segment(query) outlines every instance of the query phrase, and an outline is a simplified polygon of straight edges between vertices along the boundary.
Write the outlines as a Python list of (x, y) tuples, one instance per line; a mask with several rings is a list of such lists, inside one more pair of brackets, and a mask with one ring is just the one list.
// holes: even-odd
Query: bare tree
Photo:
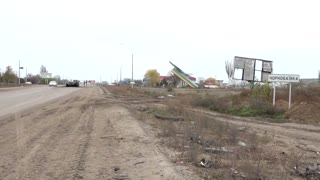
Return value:
[(29, 81), (33, 84), (39, 84), (41, 81), (41, 76), (39, 75), (32, 75), (30, 72), (27, 76), (28, 81)]
[(198, 77), (198, 82), (201, 88), (202, 87), (204, 86), (205, 78), (203, 77)]
[(41, 77), (42, 77), (46, 76), (48, 72), (45, 66), (43, 65), (41, 65), (40, 69), (40, 73)]
[(61, 81), (61, 79), (60, 75), (55, 75), (53, 78), (57, 81), (58, 85)]
[(229, 85), (232, 84), (234, 75), (234, 67), (233, 63), (229, 61), (225, 61), (225, 66), (226, 72), (228, 76), (229, 81)]
[(179, 78), (173, 73), (171, 72), (173, 71), (169, 71), (167, 75), (168, 76), (167, 80), (169, 85), (176, 86), (177, 86), (178, 82), (179, 82)]

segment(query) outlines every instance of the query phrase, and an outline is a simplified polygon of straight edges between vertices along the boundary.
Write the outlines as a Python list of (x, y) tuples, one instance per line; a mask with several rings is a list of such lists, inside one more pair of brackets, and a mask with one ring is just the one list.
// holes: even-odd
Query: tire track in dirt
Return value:
[[(44, 134), (50, 132), (50, 130), (54, 128), (48, 126), (42, 129), (41, 128), (43, 124), (48, 123), (45, 118), (43, 121), (35, 121), (41, 113), (35, 113), (28, 117), (21, 118), (20, 112), (15, 114), (14, 122), (8, 124), (4, 127), (2, 127), (0, 132), (7, 136), (0, 144), (1, 150), (0, 157), (12, 157), (6, 161), (11, 162), (10, 166), (6, 166), (6, 169), (15, 169), (16, 164), (21, 164), (20, 161), (23, 163), (22, 157), (23, 157), (30, 152), (29, 149), (33, 149), (35, 144), (39, 141)], [(0, 178), (5, 177), (6, 172), (2, 170), (0, 174)], [(34, 125), (32, 126), (31, 123), (24, 122), (28, 120), (33, 121)], [(21, 167), (17, 169), (19, 175)], [(39, 129), (40, 127), (40, 131), (33, 131)], [(30, 129), (29, 127), (34, 127)], [(0, 161), (1, 163), (5, 161)]]
[(267, 133), (276, 134), (288, 137), (288, 138), (292, 138), (296, 140), (307, 140), (311, 142), (315, 142), (320, 143), (320, 139), (319, 134), (317, 131), (320, 130), (320, 128), (318, 127), (309, 127), (312, 129), (308, 129), (306, 125), (300, 125), (304, 127), (298, 127), (291, 125), (288, 123), (284, 124), (276, 123), (260, 122), (256, 120), (250, 120), (247, 118), (240, 118), (224, 115), (218, 114), (220, 113), (210, 112), (203, 110), (189, 109), (194, 112), (209, 115), (208, 117), (219, 121), (226, 122), (241, 126), (247, 126), (259, 132), (257, 133), (263, 134)]
[(226, 123), (229, 123), (239, 127), (243, 128), (247, 131), (256, 133), (262, 136), (267, 136), (271, 138), (274, 143), (270, 147), (276, 152), (291, 153), (302, 154), (304, 162), (311, 164), (318, 164), (320, 156), (319, 157), (320, 147), (320, 137), (316, 130), (320, 128), (318, 126), (306, 125), (291, 123), (285, 123), (281, 124), (277, 123), (262, 122), (251, 118), (243, 118), (224, 115), (214, 112), (210, 112), (205, 110), (193, 109), (188, 109), (195, 113), (200, 113), (204, 115), (209, 119)]
[(95, 108), (95, 104), (93, 104), (90, 109), (90, 113), (88, 118), (86, 118), (82, 131), (83, 132), (82, 136), (83, 136), (82, 140), (79, 145), (78, 151), (76, 153), (77, 156), (74, 158), (76, 162), (75, 174), (74, 174), (72, 179), (83, 179), (83, 172), (85, 169), (85, 163), (87, 155), (87, 150), (89, 146), (90, 136), (93, 130), (94, 117)]
[[(72, 123), (73, 127), (65, 127), (66, 130), (62, 133), (63, 136), (53, 141), (54, 148), (50, 148), (49, 146), (45, 146), (50, 149), (50, 154), (47, 155), (47, 158), (50, 162), (50, 164), (43, 164), (45, 167), (41, 173), (40, 171), (38, 178), (41, 179), (48, 179), (52, 178), (59, 179), (75, 179), (80, 178), (79, 173), (83, 170), (82, 165), (83, 160), (85, 157), (86, 151), (88, 144), (88, 135), (91, 131), (92, 118), (92, 114), (94, 111), (94, 100), (91, 99), (91, 94), (88, 94), (86, 98), (83, 102), (87, 102), (77, 108), (73, 108), (72, 110), (82, 114), (81, 116), (74, 119), (78, 121)], [(64, 151), (66, 153), (60, 153)]]
[[(52, 103), (48, 103), (36, 108), (35, 114), (25, 111), (14, 114), (14, 119), (0, 127), (0, 135), (8, 135), (8, 139), (0, 142), (0, 179), (74, 179), (195, 179), (183, 177), (160, 151), (152, 138), (148, 136), (137, 121), (123, 104), (103, 97), (103, 90), (99, 88), (85, 88), (70, 96), (58, 99)], [(1, 130), (9, 128), (8, 132), (2, 134)]]
[(195, 177), (189, 176), (183, 176), (170, 162), (164, 155), (156, 144), (154, 144), (155, 140), (145, 132), (138, 122), (126, 107), (122, 100), (120, 102), (105, 90), (105, 95), (108, 94), (105, 98), (98, 100), (96, 105), (94, 129), (91, 138), (86, 164), (84, 179), (195, 179)]
[[(19, 174), (18, 178), (20, 179), (20, 175), (23, 175), (24, 170), (24, 166), (29, 166), (26, 165), (37, 151), (41, 148), (43, 143), (51, 137), (51, 134), (57, 131), (58, 126), (58, 122), (51, 121), (47, 121), (47, 118), (40, 122), (35, 124), (32, 129), (29, 130), (29, 133), (23, 131), (28, 131), (23, 128), (28, 126), (24, 125), (23, 120), (18, 117), (20, 115), (17, 115), (16, 122), (16, 135), (15, 139), (11, 140), (12, 144), (7, 145), (7, 148), (4, 148), (0, 151), (3, 152), (6, 150), (10, 151), (11, 156), (16, 156), (16, 162), (12, 163), (13, 168), (17, 163), (18, 165), (17, 170), (17, 174)], [(31, 121), (33, 116), (30, 117)], [(5, 173), (1, 173), (2, 176)]]
[[(72, 121), (69, 121), (70, 117), (76, 117), (77, 113), (68, 112), (64, 112), (65, 110), (63, 105), (70, 105), (73, 101), (74, 97), (72, 97), (66, 101), (55, 103), (46, 107), (50, 110), (53, 107), (60, 107), (56, 112), (48, 116), (44, 116), (45, 111), (39, 111), (42, 113), (37, 113), (26, 116), (20, 119), (20, 113), (16, 113), (16, 117), (14, 123), (17, 125), (8, 124), (7, 126), (16, 127), (16, 134), (11, 133), (11, 135), (5, 140), (12, 143), (7, 143), (6, 147), (2, 148), (1, 151), (0, 157), (12, 157), (6, 160), (12, 163), (8, 166), (3, 165), (7, 170), (13, 169), (18, 163), (17, 174), (18, 174), (17, 178), (23, 177), (24, 166), (27, 162), (31, 161), (35, 154), (42, 146), (48, 139), (52, 138), (52, 134), (57, 133), (62, 124), (65, 123), (72, 125)], [(8, 172), (4, 172), (3, 170), (1, 171), (0, 180), (2, 177), (6, 177), (6, 173), (11, 174), (10, 178), (13, 178), (12, 173)], [(26, 127), (25, 121), (30, 121)], [(60, 117), (59, 114), (65, 114)], [(38, 116), (43, 118), (37, 118)], [(60, 120), (56, 119), (60, 118)], [(1, 143), (1, 147), (3, 147)]]
[[(38, 157), (36, 162), (43, 167), (41, 170), (35, 166), (35, 168), (27, 171), (30, 172), (38, 171), (36, 174), (36, 179), (48, 179), (52, 178), (61, 179), (72, 179), (73, 174), (75, 174), (74, 168), (78, 158), (77, 153), (81, 151), (82, 136), (83, 130), (87, 128), (82, 126), (86, 124), (82, 121), (86, 121), (90, 112), (90, 108), (82, 112), (80, 109), (90, 103), (90, 98), (82, 101), (80, 105), (77, 105), (72, 108), (72, 112), (77, 116), (70, 116), (68, 123), (62, 122), (60, 124), (59, 130), (53, 133), (52, 134), (51, 138), (47, 140), (43, 146), (36, 154), (41, 154), (41, 157)], [(72, 103), (79, 104), (79, 98), (77, 98)], [(42, 162), (41, 159), (46, 159), (48, 162)], [(85, 97), (87, 98), (91, 95), (89, 94)], [(68, 143), (66, 143), (66, 139), (68, 139)]]

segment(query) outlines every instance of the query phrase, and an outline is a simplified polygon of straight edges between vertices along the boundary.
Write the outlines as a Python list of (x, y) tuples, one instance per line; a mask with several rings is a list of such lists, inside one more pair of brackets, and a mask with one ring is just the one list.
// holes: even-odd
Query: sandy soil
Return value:
[(210, 117), (214, 117), (214, 119), (220, 121), (230, 123), (238, 126), (247, 128), (248, 130), (253, 131), (259, 134), (266, 134), (273, 138), (274, 142), (282, 142), (276, 148), (281, 148), (286, 151), (290, 153), (290, 150), (299, 150), (306, 154), (306, 158), (309, 158), (309, 163), (320, 163), (320, 127), (314, 125), (291, 123), (275, 123), (265, 122), (261, 117), (259, 121), (255, 118), (249, 118), (235, 117), (207, 111), (206, 110), (192, 109), (192, 111), (199, 113), (206, 114)]
[[(30, 179), (34, 180), (39, 179), (196, 179), (181, 169), (177, 169), (167, 158), (162, 152), (164, 147), (160, 147), (152, 135), (146, 133), (138, 122), (126, 107), (117, 102), (108, 92), (97, 87), (95, 88), (84, 88), (78, 91), (72, 91), (72, 94), (53, 99), (47, 103), (34, 106), (30, 108), (12, 112), (0, 117), (0, 179)], [(66, 89), (69, 94), (71, 90)]]

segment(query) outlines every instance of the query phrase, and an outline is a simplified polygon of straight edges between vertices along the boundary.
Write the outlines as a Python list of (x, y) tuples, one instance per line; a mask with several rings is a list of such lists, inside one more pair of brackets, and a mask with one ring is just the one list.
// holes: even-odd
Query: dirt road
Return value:
[[(75, 88), (48, 89), (44, 88), (37, 89), (30, 99), (25, 95), (31, 92), (23, 91), (16, 93), (0, 94), (1, 102), (7, 102), (8, 106), (1, 104), (0, 131), (0, 179), (98, 179), (195, 179), (176, 169), (173, 165), (163, 154), (160, 147), (155, 143), (153, 137), (145, 133), (137, 121), (125, 107), (113, 101), (110, 94), (97, 87), (95, 88), (84, 88), (79, 90)], [(48, 96), (47, 102), (43, 104), (40, 99)], [(8, 101), (15, 98), (20, 99), (15, 102)], [(21, 108), (28, 104), (29, 108)]]

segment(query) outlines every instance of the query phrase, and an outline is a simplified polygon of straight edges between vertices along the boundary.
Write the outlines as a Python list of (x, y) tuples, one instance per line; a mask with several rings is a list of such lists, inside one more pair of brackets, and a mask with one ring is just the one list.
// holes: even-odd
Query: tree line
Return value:
[[(30, 82), (33, 84), (46, 84), (51, 81), (54, 80), (58, 82), (58, 83), (62, 83), (61, 77), (58, 75), (57, 75), (53, 77), (46, 77), (47, 73), (48, 73), (47, 68), (43, 65), (41, 65), (39, 73), (35, 75), (31, 73), (28, 73), (24, 78), (20, 77), (20, 83), (23, 83)], [(19, 78), (17, 74), (13, 69), (11, 66), (7, 66), (4, 71), (5, 72), (0, 72), (0, 83), (17, 83), (19, 82)]]

